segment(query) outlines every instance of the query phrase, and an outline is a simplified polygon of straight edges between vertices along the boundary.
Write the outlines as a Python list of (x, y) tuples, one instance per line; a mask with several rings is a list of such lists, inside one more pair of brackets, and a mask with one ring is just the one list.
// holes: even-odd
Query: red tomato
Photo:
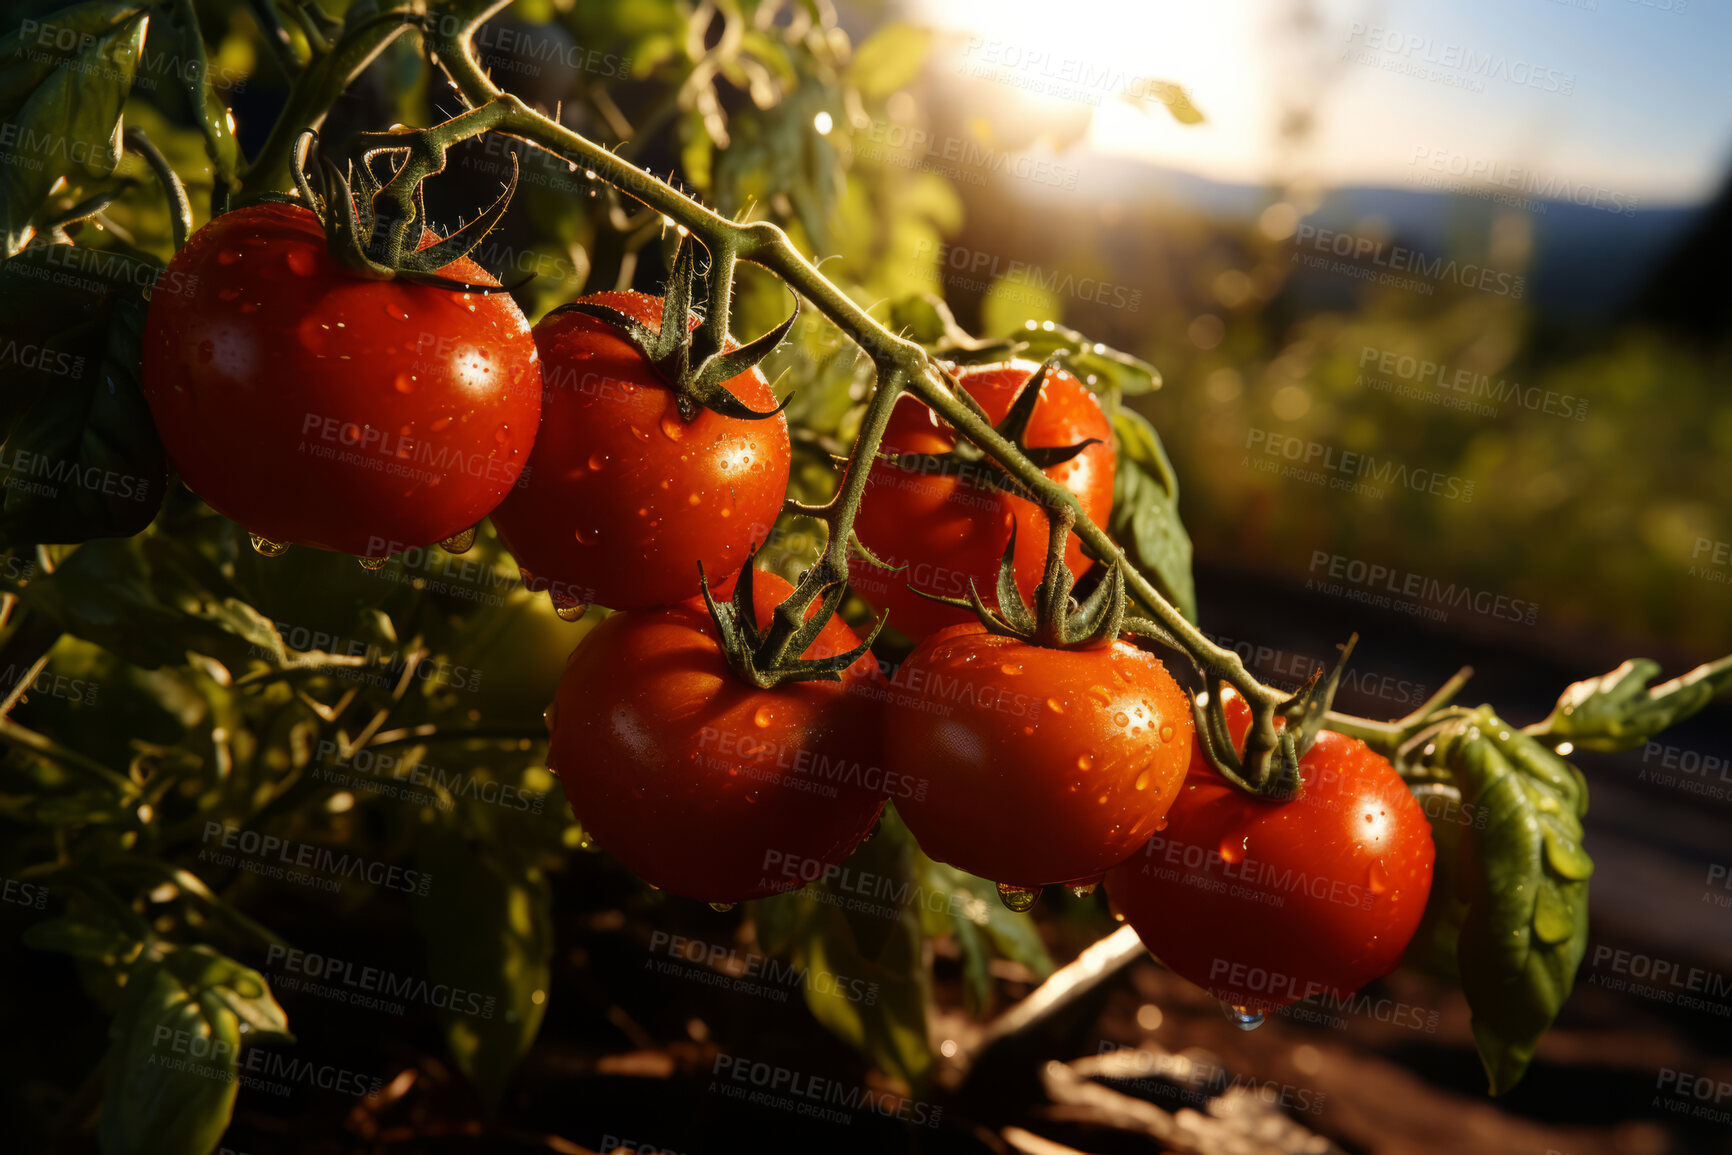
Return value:
[[(548, 589), (557, 603), (598, 603), (617, 609), (662, 605), (689, 598), (698, 591), (698, 562), (713, 583), (740, 569), (753, 545), (766, 540), (783, 505), (792, 460), (786, 419), (740, 420), (702, 408), (690, 423), (679, 417), (675, 398), (642, 352), (613, 327), (579, 312), (547, 316), (535, 329), (547, 387), (541, 433), (525, 480), (494, 512), (494, 525), (523, 570), (530, 589)], [(640, 293), (601, 292), (581, 299), (626, 313), (648, 326), (660, 326), (663, 300)], [(761, 371), (755, 368), (728, 381), (725, 388), (754, 410), (772, 410), (777, 402)]]
[[(477, 524), (516, 482), (533, 445), (541, 408), (538, 356), (526, 320), (508, 294), (471, 294), (399, 280), (380, 281), (356, 277), (332, 260), (317, 216), (304, 207), (265, 203), (215, 217), (175, 256), (152, 293), (143, 352), (143, 386), (158, 430), (185, 483), (207, 503), (261, 538), (377, 557), (443, 540)], [(441, 269), (442, 275), (475, 284), (497, 284), (466, 257)]]
[(895, 779), (913, 781), (911, 796), (897, 796), (897, 809), (928, 855), (979, 876), (1018, 887), (1090, 882), (1132, 853), (1157, 827), (1179, 787), (1191, 754), (1193, 723), (1186, 698), (1158, 658), (1121, 640), (1092, 651), (1047, 649), (990, 633), (976, 623), (948, 628), (926, 639), (897, 672), (886, 722), (886, 767)]
[[(1230, 1005), (1261, 1011), (1324, 993), (1340, 998), (1395, 968), (1418, 925), (1431, 888), (1434, 848), (1424, 813), (1389, 762), (1358, 740), (1324, 730), (1301, 762), (1303, 791), (1287, 804), (1258, 800), (1233, 787), (1206, 765), (1199, 748), (1164, 829), (1106, 879), (1109, 897), (1163, 964)], [(1242, 744), (1251, 711), (1236, 695), (1227, 705), (1235, 740)]]
[[(744, 684), (728, 669), (711, 620), (699, 600), (615, 614), (593, 628), (573, 653), (549, 712), (550, 760), (586, 833), (645, 880), (673, 893), (709, 902), (732, 903), (799, 887), (845, 859), (877, 820), (886, 798), (879, 737), (880, 678), (869, 654), (844, 672), (843, 682), (801, 682), (766, 691)], [(840, 618), (833, 618), (804, 656), (815, 659), (848, 652), (859, 640)], [(792, 588), (773, 573), (754, 575), (754, 606), (761, 627)]]
[[(915, 470), (881, 459), (873, 463), (855, 527), (861, 541), (883, 561), (907, 568), (895, 573), (862, 562), (851, 567), (853, 590), (890, 614), (889, 624), (916, 640), (942, 627), (973, 620), (973, 614), (935, 603), (910, 591), (909, 586), (939, 596), (966, 598), (971, 577), (987, 605), (994, 605), (998, 568), (1013, 525), (1016, 529), (1015, 573), (1026, 598), (1041, 580), (1048, 544), (1048, 519), (1037, 505), (990, 486), (978, 474), (950, 475)], [(1099, 441), (1068, 461), (1044, 471), (1077, 495), (1087, 516), (1102, 525), (1110, 514), (1115, 465), (1111, 425), (1093, 395), (1071, 373), (1056, 367), (1047, 377), (1024, 437), (1028, 447), (1064, 447), (1097, 437)], [(905, 395), (895, 404), (881, 446), (885, 454), (944, 454), (959, 442), (955, 430), (914, 397)], [(1015, 360), (960, 369), (959, 381), (995, 424), (1007, 414), (1019, 390), (1040, 367), (1032, 362)], [(1079, 577), (1089, 566), (1074, 535), (1065, 559), (1073, 574)]]

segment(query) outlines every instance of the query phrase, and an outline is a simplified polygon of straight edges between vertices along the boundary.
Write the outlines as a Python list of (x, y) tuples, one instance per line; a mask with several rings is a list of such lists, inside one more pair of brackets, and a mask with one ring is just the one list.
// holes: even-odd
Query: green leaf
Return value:
[(869, 99), (886, 97), (910, 84), (919, 73), (932, 39), (932, 31), (901, 21), (892, 21), (881, 26), (859, 45), (845, 75), (845, 80)]
[(1485, 705), (1458, 721), (1437, 742), (1436, 761), (1450, 771), (1464, 803), (1485, 811), (1483, 825), (1463, 825), (1456, 896), (1468, 905), (1457, 947), (1462, 988), (1471, 1008), (1474, 1037), (1494, 1095), (1505, 1093), (1521, 1079), (1538, 1043), (1568, 997), (1587, 942), (1589, 880), (1594, 866), (1583, 848), (1581, 820), (1587, 808), (1587, 788), (1579, 770), (1536, 739), (1506, 725)]
[(549, 989), (553, 939), (550, 885), (540, 868), (511, 866), (489, 845), (473, 844), (449, 829), (439, 828), (425, 834), (416, 864), (431, 880), (428, 894), (415, 900), (415, 920), (426, 944), (430, 978), (475, 997), (455, 1000), (439, 1013), (453, 1059), (491, 1110), (499, 1105), (515, 1067), (534, 1041), (542, 1019)]
[[(886, 897), (862, 908), (857, 895), (834, 891), (826, 878), (796, 891), (755, 902), (752, 907), (759, 945), (768, 953), (785, 955), (808, 976), (803, 992), (809, 1009), (827, 1029), (863, 1054), (876, 1067), (918, 1086), (930, 1072), (933, 1060), (927, 1023), (931, 979), (924, 954), (926, 912), (937, 896), (924, 888), (912, 835), (888, 808), (876, 835), (857, 850), (845, 868), (856, 876), (878, 879), (875, 893)], [(835, 981), (813, 982), (813, 976), (833, 977)]]
[(1130, 559), (1189, 620), (1196, 621), (1195, 587), (1192, 572), (1192, 544), (1178, 512), (1177, 479), (1157, 432), (1147, 420), (1134, 411), (1121, 407), (1112, 415), (1118, 456), (1109, 529), (1116, 540), (1123, 544)]
[(121, 111), (133, 81), (146, 30), (145, 10), (139, 6), (99, 2), (72, 6), (42, 20), (27, 20), (13, 33), (0, 39), (0, 122), (17, 126), (18, 136), (0, 170), (0, 220), (7, 255), (18, 252), (30, 235), (31, 221), (58, 180), (111, 176), (120, 157)]
[(227, 1127), (236, 1095), (239, 1056), (242, 1045), (291, 1040), (285, 1015), (260, 974), (204, 946), (176, 948), (133, 969), (120, 1010), (113, 1021), (98, 1135), (103, 1155), (205, 1155), (216, 1146)]
[(149, 669), (181, 663), (189, 649), (206, 654), (235, 669), (245, 669), (250, 660), (281, 660), (284, 645), (273, 624), (251, 607), (233, 597), (216, 595), (175, 580), (176, 575), (158, 572), (151, 554), (174, 548), (171, 543), (140, 537), (127, 539), (101, 539), (81, 545), (53, 573), (40, 576), (27, 585), (21, 595), (26, 604), (51, 616), (65, 632), (96, 644), (131, 663)]
[(1567, 740), (1580, 748), (1601, 751), (1618, 751), (1632, 748), (1703, 709), (1718, 693), (1732, 685), (1732, 656), (1728, 656), (1651, 689), (1648, 684), (1661, 673), (1659, 664), (1649, 659), (1631, 659), (1605, 675), (1573, 684), (1564, 691), (1550, 717), (1529, 732), (1554, 744)]
[(162, 504), (167, 484), (166, 457), (140, 386), (140, 354), (147, 307), (142, 288), (155, 280), (160, 266), (109, 253), (58, 244), (33, 246), (0, 264), (0, 415), (5, 443), (0, 448), (0, 545), (75, 543), (98, 537), (130, 536), (148, 526)]
[(1076, 330), (1052, 322), (1030, 323), (1010, 335), (1022, 346), (1017, 355), (1036, 361), (1043, 361), (1056, 353), (1061, 355), (1064, 365), (1096, 393), (1113, 391), (1122, 396), (1138, 395), (1159, 388), (1162, 382), (1161, 374), (1154, 366), (1140, 359), (1091, 340)]

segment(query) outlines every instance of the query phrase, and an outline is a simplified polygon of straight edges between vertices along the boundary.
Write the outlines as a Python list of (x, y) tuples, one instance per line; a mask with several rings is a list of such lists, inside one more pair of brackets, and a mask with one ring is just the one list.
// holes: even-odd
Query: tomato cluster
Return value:
[[(615, 610), (577, 645), (547, 714), (551, 761), (588, 836), (654, 886), (719, 905), (777, 893), (826, 873), (853, 852), (891, 799), (928, 855), (999, 883), (1009, 902), (1052, 883), (1087, 888), (1107, 875), (1109, 896), (1162, 960), (1224, 1000), (1249, 1009), (1353, 988), (1391, 968), (1415, 929), (1429, 889), (1433, 852), (1422, 814), (1387, 763), (1353, 740), (1325, 732), (1304, 760), (1305, 793), (1286, 805), (1255, 800), (1210, 771), (1195, 740), (1189, 700), (1158, 659), (1110, 631), (1086, 640), (1014, 627), (921, 596), (1030, 597), (1048, 574), (1048, 515), (915, 397), (896, 402), (854, 523), (862, 544), (895, 569), (856, 565), (855, 589), (919, 644), (889, 677), (848, 626), (832, 615), (792, 661), (848, 666), (823, 679), (759, 678), (736, 649), (769, 628), (793, 587), (771, 574), (737, 577), (782, 512), (791, 464), (789, 432), (765, 376), (753, 366), (724, 383), (729, 403), (709, 408), (649, 357), (642, 333), (667, 341), (664, 299), (637, 293), (599, 293), (535, 325), (466, 257), (438, 271), (444, 283), (356, 278), (330, 254), (319, 219), (307, 209), (273, 203), (220, 216), (174, 258), (185, 292), (156, 294), (147, 333), (143, 385), (167, 448), (189, 488), (250, 531), (266, 553), (293, 542), (373, 558), (458, 537), (489, 515), (532, 589), (546, 590), (566, 618), (594, 601)], [(1111, 425), (1093, 394), (1063, 368), (1012, 361), (957, 370), (957, 381), (987, 418), (1007, 429), (1097, 523), (1110, 513), (1115, 466)], [(729, 611), (697, 597), (700, 566), (718, 597), (741, 587)], [(1073, 535), (1062, 558), (1071, 574), (1089, 568)], [(1249, 711), (1235, 699), (1240, 737)]]

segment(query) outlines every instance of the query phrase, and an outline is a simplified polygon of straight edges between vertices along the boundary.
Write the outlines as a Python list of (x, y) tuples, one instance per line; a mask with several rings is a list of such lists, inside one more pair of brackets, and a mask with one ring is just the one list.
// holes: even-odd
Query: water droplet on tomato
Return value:
[(670, 407), (669, 411), (663, 415), (659, 423), (660, 431), (671, 441), (681, 441), (685, 433), (685, 425), (679, 418), (676, 412)]
[(1046, 707), (1053, 712), (1059, 714), (1063, 714), (1064, 710), (1064, 705), (1057, 698), (1048, 698), (1045, 703)]
[(1022, 666), (1005, 663), (1000, 668), (1002, 673), (1008, 676), (1020, 676), (1024, 672)]
[(699, 493), (693, 492), (688, 495), (688, 504), (695, 507), (701, 503), (702, 499)]
[(300, 276), (311, 276), (317, 271), (317, 259), (313, 249), (309, 247), (295, 246), (288, 250), (285, 259), (290, 270)]
[(236, 300), (240, 295), (240, 288), (232, 286), (228, 286), (220, 289), (217, 295), (220, 300), (227, 302)]
[(1160, 728), (1159, 735), (1161, 742), (1170, 742), (1174, 737), (1176, 732), (1174, 726), (1170, 724), (1165, 724)]
[(1369, 868), (1367, 885), (1372, 895), (1382, 895), (1388, 890), (1389, 882), (1387, 871), (1382, 860), (1380, 859), (1373, 862)]
[(1069, 885), (1068, 889), (1075, 898), (1084, 899), (1091, 897), (1096, 891), (1099, 885), (1099, 879)]
[(261, 555), (267, 557), (277, 557), (286, 552), (289, 547), (287, 543), (279, 543), (257, 534), (249, 534), (250, 543), (253, 549)]
[(258, 312), (260, 305), (255, 302), (243, 302), (240, 306), (239, 311), (244, 315), (252, 315)]
[(476, 539), (476, 527), (472, 526), (440, 541), (441, 548), (452, 554), (462, 554), (472, 548)]
[(1129, 720), (1128, 716), (1124, 711), (1116, 712), (1113, 718), (1114, 723), (1120, 727), (1128, 726)]
[(1134, 781), (1134, 789), (1139, 792), (1147, 789), (1151, 780), (1151, 774), (1149, 770), (1143, 769), (1138, 775)]
[(578, 544), (586, 546), (594, 544), (598, 536), (599, 531), (594, 528), (587, 529), (579, 527), (574, 530), (574, 537)]
[(409, 321), (410, 315), (408, 311), (403, 305), (388, 302), (384, 304), (383, 309), (387, 316), (398, 321)]
[(544, 725), (549, 732), (552, 732), (555, 727), (557, 718), (557, 702), (553, 702), (548, 705), (544, 711), (543, 717)]
[(737, 904), (730, 902), (713, 902), (708, 904), (711, 909), (719, 913), (726, 913), (732, 911)]
[(1223, 1001), (1220, 1005), (1223, 1015), (1227, 1021), (1239, 1029), (1245, 1031), (1255, 1030), (1265, 1022), (1265, 1015), (1261, 1012), (1253, 1011), (1244, 1006), (1232, 1004)]
[(1077, 765), (1078, 769), (1085, 772), (1091, 770), (1093, 765), (1093, 757), (1089, 754), (1085, 753), (1080, 755), (1077, 760)]
[(1248, 835), (1236, 840), (1229, 834), (1222, 841), (1219, 847), (1219, 852), (1222, 859), (1229, 864), (1240, 862), (1245, 856), (1248, 842)]
[(394, 377), (393, 388), (400, 394), (407, 394), (413, 391), (415, 379), (413, 375), (405, 373), (399, 373)]
[(370, 572), (375, 572), (384, 568), (390, 560), (389, 555), (379, 557), (361, 557), (357, 559), (362, 568)]
[(1039, 897), (1039, 890), (999, 882), (997, 888), (1002, 904), (1014, 913), (1025, 913), (1032, 909)]
[(1164, 814), (1154, 823), (1154, 830), (1158, 832), (1166, 829), (1168, 824), (1168, 819)]
[(555, 595), (550, 593), (550, 597), (556, 616), (566, 622), (575, 622), (581, 619), (587, 611), (588, 604), (565, 595)]
[(449, 416), (442, 416), (432, 422), (429, 427), (430, 431), (435, 433), (440, 432), (449, 427), (452, 423), (453, 419)]
[(760, 728), (768, 727), (774, 719), (774, 712), (770, 707), (766, 706), (758, 709), (755, 714), (753, 720), (755, 725)]
[(219, 264), (226, 266), (231, 266), (239, 262), (243, 259), (244, 254), (237, 250), (224, 250), (219, 252), (218, 259)]
[(602, 469), (606, 463), (608, 459), (606, 455), (598, 453), (593, 453), (588, 460), (588, 468), (592, 471), (598, 471)]

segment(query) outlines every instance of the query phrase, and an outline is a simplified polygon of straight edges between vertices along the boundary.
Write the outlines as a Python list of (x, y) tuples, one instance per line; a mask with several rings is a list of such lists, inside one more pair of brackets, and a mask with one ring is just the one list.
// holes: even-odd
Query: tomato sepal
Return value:
[[(788, 334), (800, 313), (797, 296), (794, 309), (780, 324), (756, 338), (734, 348), (707, 349), (704, 329), (659, 324), (654, 328), (620, 310), (596, 302), (574, 301), (553, 310), (550, 315), (566, 312), (581, 313), (616, 328), (639, 349), (674, 394), (681, 418), (689, 423), (703, 407), (723, 416), (741, 420), (774, 419), (792, 400), (791, 394), (769, 411), (753, 410), (725, 387), (727, 382), (757, 366)], [(696, 270), (693, 241), (689, 237), (680, 243), (666, 291), (662, 316), (690, 316)]]
[[(966, 439), (959, 438), (954, 448), (944, 453), (880, 454), (880, 460), (903, 472), (961, 476), (1031, 501), (1038, 501), (1036, 495), (1004, 469), (982, 449)], [(1007, 413), (994, 429), (1031, 462), (1043, 471), (1068, 462), (1102, 439), (1091, 437), (1067, 446), (1031, 447), (1025, 443), (1028, 426), (1048, 375), (1059, 366), (1059, 357), (1055, 355), (1048, 358), (1018, 391)], [(978, 404), (966, 391), (958, 389), (957, 396), (984, 418)]]
[[(731, 670), (748, 684), (764, 689), (801, 681), (843, 681), (843, 672), (867, 654), (888, 616), (882, 614), (862, 642), (851, 650), (825, 658), (812, 659), (783, 657), (778, 660), (769, 653), (770, 633), (757, 627), (753, 589), (757, 547), (753, 548), (738, 576), (730, 599), (718, 603), (701, 562), (699, 566), (701, 597), (718, 632), (721, 648)], [(803, 655), (833, 617), (847, 591), (846, 582), (836, 582), (823, 587), (817, 609), (796, 626), (782, 650), (784, 654)], [(776, 610), (777, 617), (789, 612), (786, 600)]]
[[(471, 221), (428, 246), (415, 248), (410, 237), (414, 224), (427, 220), (420, 177), (411, 192), (412, 209), (406, 219), (396, 212), (394, 184), (404, 178), (410, 146), (371, 149), (363, 154), (358, 169), (351, 163), (347, 174), (322, 152), (316, 154), (322, 189), (314, 190), (306, 172), (306, 162), (317, 150), (318, 135), (310, 129), (299, 136), (294, 178), (303, 203), (314, 211), (326, 231), (328, 248), (334, 260), (356, 276), (373, 280), (403, 279), (453, 291), (482, 294), (509, 292), (525, 283), (491, 285), (457, 280), (437, 272), (472, 251), (501, 221), (516, 188), (518, 167), (515, 155), (511, 157), (512, 171), (499, 198)], [(375, 156), (401, 153), (405, 159), (385, 182), (381, 182), (371, 168)], [(444, 170), (441, 162), (428, 176)]]

